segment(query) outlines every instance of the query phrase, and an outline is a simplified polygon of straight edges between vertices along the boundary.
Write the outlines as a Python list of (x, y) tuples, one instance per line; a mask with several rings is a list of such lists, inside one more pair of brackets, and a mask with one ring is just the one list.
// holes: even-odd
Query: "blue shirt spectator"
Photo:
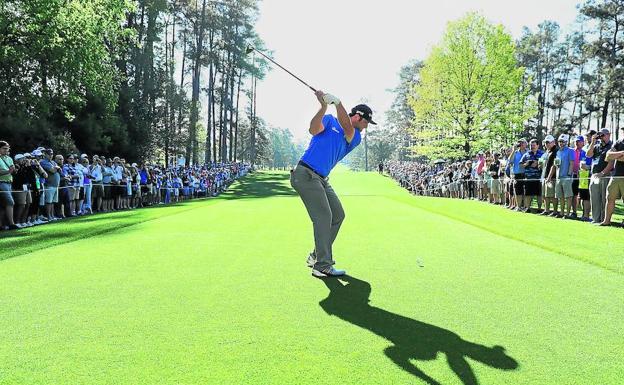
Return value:
[(575, 157), (574, 150), (566, 146), (558, 150), (556, 158), (559, 165), (557, 169), (557, 179), (563, 179), (570, 178), (572, 175), (572, 169)]

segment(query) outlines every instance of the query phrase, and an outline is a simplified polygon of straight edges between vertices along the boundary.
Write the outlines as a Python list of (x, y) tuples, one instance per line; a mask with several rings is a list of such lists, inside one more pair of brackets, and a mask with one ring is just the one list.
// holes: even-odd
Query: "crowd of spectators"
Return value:
[(66, 218), (97, 213), (132, 209), (187, 200), (195, 198), (215, 196), (224, 191), (234, 180), (247, 174), (252, 169), (249, 164), (233, 162), (186, 166), (176, 165), (167, 166), (145, 163), (128, 163), (124, 158), (70, 154), (64, 155), (54, 153), (53, 149), (40, 147), (29, 153), (10, 155), (10, 145), (5, 141), (0, 141), (0, 230), (11, 230), (34, 226)]
[(414, 194), (463, 199), (476, 199), (504, 206), (509, 209), (560, 218), (581, 220), (604, 226), (610, 226), (617, 200), (624, 198), (624, 139), (613, 143), (610, 129), (604, 128), (597, 132), (592, 130), (585, 135), (575, 135), (561, 134), (558, 139), (548, 134), (541, 143), (536, 139), (519, 139), (514, 146), (494, 151), (479, 152), (470, 159), (449, 163), (440, 161), (435, 164), (391, 161), (379, 165), (379, 169), (387, 172), (403, 186)]

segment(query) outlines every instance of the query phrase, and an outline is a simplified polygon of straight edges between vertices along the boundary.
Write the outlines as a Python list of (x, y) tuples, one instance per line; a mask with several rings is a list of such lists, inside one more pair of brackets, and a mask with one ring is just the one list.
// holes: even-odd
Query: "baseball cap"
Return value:
[(14, 156), (14, 160), (17, 161), (24, 158), (26, 157), (22, 154), (17, 154)]
[(567, 143), (569, 140), (569, 135), (565, 134), (561, 134), (558, 139), (558, 141), (563, 141)]
[(604, 128), (599, 131), (600, 134), (609, 135), (611, 133), (609, 129), (608, 128)]
[(372, 111), (370, 107), (369, 107), (365, 104), (359, 104), (352, 108), (351, 113), (351, 115), (359, 114), (362, 118), (366, 119), (370, 124), (376, 125), (377, 123), (372, 120)]
[(524, 143), (528, 143), (526, 139), (525, 138), (521, 138), (516, 142), (521, 143), (521, 142)]
[(82, 154), (81, 153), (80, 158), (88, 158), (87, 154)]
[(585, 142), (583, 141), (585, 141), (583, 136), (581, 135), (580, 135), (576, 137), (575, 141)]
[(32, 157), (31, 153), (24, 153), (23, 155), (25, 156), (23, 157), (30, 158)]
[(43, 154), (41, 150), (37, 149), (33, 151), (32, 154), (34, 156), (42, 156)]
[(548, 135), (544, 138), (544, 142), (547, 143), (553, 142), (555, 139), (552, 135)]

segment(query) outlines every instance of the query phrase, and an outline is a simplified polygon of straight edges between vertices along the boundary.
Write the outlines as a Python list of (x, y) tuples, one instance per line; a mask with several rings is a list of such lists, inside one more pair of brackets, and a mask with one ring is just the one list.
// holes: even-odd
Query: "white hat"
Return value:
[(37, 149), (33, 151), (32, 154), (34, 156), (42, 156), (42, 151), (38, 149)]
[(558, 141), (563, 141), (567, 143), (569, 142), (569, 135), (565, 134), (561, 134), (559, 137)]
[(81, 153), (80, 158), (88, 158), (87, 154), (82, 154)]
[(17, 154), (14, 156), (14, 160), (17, 161), (24, 158), (26, 157), (22, 154)]
[(132, 167), (137, 167), (138, 166), (137, 163), (132, 163)]
[(555, 139), (552, 135), (548, 135), (544, 138), (544, 142), (547, 143), (553, 142)]

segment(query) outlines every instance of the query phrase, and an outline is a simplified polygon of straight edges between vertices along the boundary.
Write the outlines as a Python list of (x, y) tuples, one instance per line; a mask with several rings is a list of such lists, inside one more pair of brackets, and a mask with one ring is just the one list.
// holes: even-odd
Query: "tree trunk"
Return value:
[(201, 21), (195, 39), (196, 43), (193, 66), (192, 92), (191, 105), (191, 110), (189, 132), (189, 137), (187, 141), (186, 152), (186, 165), (190, 164), (192, 157), (192, 161), (195, 165), (198, 160), (198, 146), (197, 133), (196, 133), (199, 109), (199, 93), (200, 89), (201, 63), (205, 27), (206, 0), (202, 1)]
[(238, 142), (238, 132), (239, 112), (239, 108), (240, 94), (242, 78), (243, 77), (242, 73), (240, 73), (238, 79), (237, 91), (236, 98), (236, 110), (235, 115), (236, 115), (234, 127), (234, 148), (233, 161), (237, 161), (238, 157), (237, 150), (238, 150), (237, 146)]

